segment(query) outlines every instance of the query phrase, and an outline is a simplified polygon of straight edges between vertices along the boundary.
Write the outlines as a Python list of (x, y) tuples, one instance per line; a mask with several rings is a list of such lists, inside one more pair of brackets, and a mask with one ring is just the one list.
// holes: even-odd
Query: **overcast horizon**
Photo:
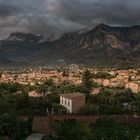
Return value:
[(103, 23), (114, 26), (123, 26), (140, 25), (140, 0), (116, 0), (118, 1), (112, 0), (83, 0), (23, 0), (0, 0), (0, 39), (3, 38), (12, 32), (27, 32), (40, 34), (44, 35), (48, 35), (52, 34), (57, 33), (57, 34), (67, 32), (79, 30), (85, 28), (91, 28), (95, 27), (98, 23)]

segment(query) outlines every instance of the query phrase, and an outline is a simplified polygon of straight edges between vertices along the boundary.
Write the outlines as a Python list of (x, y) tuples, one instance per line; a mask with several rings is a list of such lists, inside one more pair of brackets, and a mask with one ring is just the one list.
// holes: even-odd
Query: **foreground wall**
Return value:
[(48, 133), (51, 129), (50, 123), (51, 124), (53, 122), (63, 121), (65, 119), (77, 120), (78, 121), (90, 124), (91, 123), (95, 123), (98, 119), (103, 120), (112, 120), (123, 123), (130, 124), (140, 124), (140, 115), (139, 117), (127, 116), (95, 116), (91, 115), (91, 116), (86, 115), (88, 116), (78, 115), (49, 115), (45, 117), (34, 117), (33, 120), (33, 124), (32, 128), (33, 132), (44, 133)]

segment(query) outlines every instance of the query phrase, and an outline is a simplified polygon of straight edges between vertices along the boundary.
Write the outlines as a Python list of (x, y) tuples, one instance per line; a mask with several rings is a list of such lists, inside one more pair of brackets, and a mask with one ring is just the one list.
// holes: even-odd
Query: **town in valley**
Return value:
[(140, 0), (48, 0), (0, 0), (0, 140), (140, 140)]
[[(137, 129), (137, 123), (140, 124), (140, 116), (139, 118), (140, 110), (140, 69), (128, 69), (106, 68), (100, 68), (90, 67), (82, 65), (71, 64), (69, 65), (33, 68), (24, 69), (19, 69), (11, 70), (1, 69), (0, 74), (0, 112), (5, 114), (0, 117), (14, 120), (9, 114), (15, 113), (18, 117), (17, 121), (24, 121), (25, 125), (28, 129), (18, 133), (22, 133), (24, 138), (25, 137), (35, 132), (46, 135), (38, 135), (48, 140), (49, 136), (45, 134), (53, 135), (52, 131), (51, 133), (52, 128), (51, 124), (55, 122), (60, 122), (61, 129), (67, 129), (71, 123), (73, 130), (76, 124), (78, 128), (79, 127), (83, 127), (82, 132), (87, 136), (87, 132), (84, 132), (85, 128), (82, 124), (87, 124), (86, 129), (89, 130), (89, 125), (93, 124), (93, 128), (96, 124), (98, 129), (109, 127), (110, 124), (115, 126), (112, 131), (116, 131), (119, 124), (121, 128), (122, 133), (126, 132), (125, 125), (121, 126), (122, 124), (126, 124), (129, 129), (128, 131), (136, 131), (133, 137), (138, 137), (139, 129)], [(105, 137), (101, 135), (102, 131), (98, 131), (95, 136), (96, 137), (101, 134), (100, 138)], [(35, 133), (30, 137), (37, 137)], [(131, 128), (132, 123), (136, 127)], [(108, 138), (115, 137), (113, 136), (109, 135)], [(108, 131), (105, 131), (105, 135), (107, 135)], [(57, 131), (60, 133), (58, 128), (56, 126)], [(117, 139), (119, 130), (116, 136)], [(83, 122), (80, 124), (77, 122)], [(102, 124), (100, 127), (100, 122)], [(67, 126), (62, 126), (65, 124)], [(81, 138), (81, 135), (78, 136)], [(22, 129), (22, 127), (18, 129)]]

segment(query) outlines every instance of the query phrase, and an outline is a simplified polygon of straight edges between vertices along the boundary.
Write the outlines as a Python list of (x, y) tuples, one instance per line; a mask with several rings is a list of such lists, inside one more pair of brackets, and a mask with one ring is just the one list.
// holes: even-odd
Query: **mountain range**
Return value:
[(93, 66), (98, 67), (107, 67), (130, 68), (138, 68), (140, 65), (140, 26), (137, 25), (128, 27), (114, 27), (107, 25), (103, 24), (99, 24), (94, 28), (90, 30), (80, 31), (75, 32), (65, 33), (61, 36), (56, 38), (51, 37), (46, 39), (43, 35), (20, 32), (11, 33), (8, 38), (4, 39), (0, 41), (0, 67), (20, 67), (35, 66), (33, 67), (61, 64), (81, 64)]

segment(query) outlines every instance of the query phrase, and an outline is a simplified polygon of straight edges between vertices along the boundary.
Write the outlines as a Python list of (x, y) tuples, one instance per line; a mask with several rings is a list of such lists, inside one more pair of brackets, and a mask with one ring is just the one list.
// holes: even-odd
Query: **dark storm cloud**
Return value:
[(74, 21), (79, 23), (79, 22), (86, 25), (91, 24), (89, 25), (95, 24), (100, 22), (104, 22), (110, 24), (130, 25), (133, 24), (140, 24), (140, 1), (138, 0), (115, 0), (85, 0), (87, 1), (81, 0), (71, 0), (67, 1), (63, 0), (62, 8), (59, 14), (61, 15), (62, 14), (66, 19)]
[(1, 35), (4, 35), (10, 32), (17, 31), (24, 31), (28, 32), (39, 33), (47, 35), (47, 34), (64, 32), (77, 30), (83, 28), (92, 28), (97, 24), (102, 22), (107, 24), (114, 25), (127, 26), (136, 24), (140, 24), (140, 0), (84, 0), (0, 0), (0, 25)]
[(9, 3), (8, 2), (7, 0), (3, 1), (5, 0), (0, 0), (0, 18), (4, 18), (11, 15), (15, 15), (19, 13), (20, 11), (21, 13), (21, 9), (15, 5), (14, 6), (14, 2), (13, 4)]
[(16, 10), (17, 12), (17, 10), (10, 6), (4, 5), (0, 5), (0, 16), (1, 18), (4, 17), (8, 16), (15, 12)]

